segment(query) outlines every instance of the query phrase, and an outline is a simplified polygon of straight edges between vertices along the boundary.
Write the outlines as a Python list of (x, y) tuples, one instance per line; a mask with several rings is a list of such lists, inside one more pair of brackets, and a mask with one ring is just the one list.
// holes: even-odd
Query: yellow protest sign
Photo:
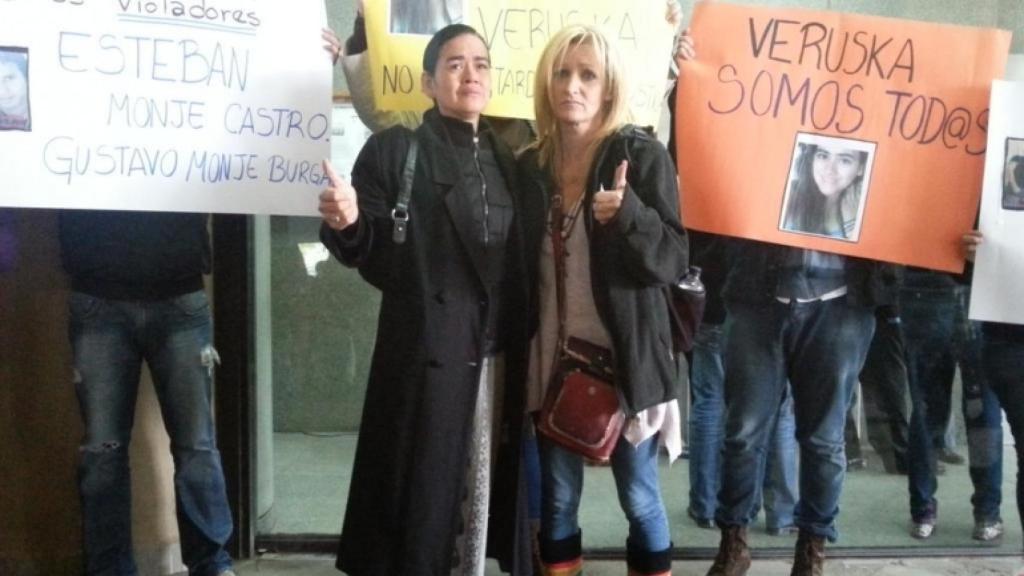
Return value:
[(366, 0), (365, 11), (375, 103), (384, 110), (424, 110), (431, 104), (420, 91), (423, 51), (431, 35), (444, 25), (457, 22), (469, 24), (482, 35), (490, 48), (492, 61), (492, 97), (486, 113), (490, 115), (531, 119), (533, 115), (534, 70), (540, 54), (549, 38), (564, 26), (572, 24), (589, 24), (598, 26), (614, 41), (627, 65), (633, 114), (638, 124), (656, 125), (661, 111), (662, 99), (673, 46), (674, 31), (665, 18), (667, 4), (662, 0), (554, 0)]

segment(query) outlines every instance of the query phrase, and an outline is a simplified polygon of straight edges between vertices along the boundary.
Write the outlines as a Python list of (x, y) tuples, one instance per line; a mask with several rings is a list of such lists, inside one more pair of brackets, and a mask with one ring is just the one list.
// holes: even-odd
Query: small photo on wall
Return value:
[(853, 242), (858, 242), (870, 183), (876, 143), (808, 133), (798, 133), (792, 156), (778, 229), (783, 231), (838, 239)]
[(430, 36), (442, 28), (450, 24), (463, 23), (468, 12), (464, 0), (390, 0), (388, 5), (389, 15), (389, 30), (391, 34), (402, 34), (425, 35)]
[(14, 47), (0, 46), (0, 131), (31, 131), (31, 119), (29, 89), (29, 66), (28, 49), (23, 47)]
[(1008, 138), (1006, 142), (1006, 149), (1003, 185), (1002, 207), (1007, 210), (1024, 210), (1024, 139)]

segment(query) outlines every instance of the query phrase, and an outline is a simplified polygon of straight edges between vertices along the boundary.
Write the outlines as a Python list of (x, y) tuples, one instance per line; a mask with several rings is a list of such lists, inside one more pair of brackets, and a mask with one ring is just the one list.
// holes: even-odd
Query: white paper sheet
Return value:
[[(331, 62), (319, 34), (327, 19), (322, 0), (220, 0), (64, 2), (29, 0), (0, 1), (0, 71), (5, 58), (23, 58), (16, 71), (26, 76), (30, 123), (19, 116), (0, 124), (0, 206), (43, 207), (316, 215), (316, 196), (325, 184), (319, 161), (330, 156), (331, 118)], [(5, 104), (0, 90), (0, 115)]]
[(985, 238), (977, 253), (969, 315), (971, 319), (1019, 324), (1024, 324), (1024, 219), (1024, 104), (1024, 82), (994, 81), (988, 128), (988, 142), (979, 227)]

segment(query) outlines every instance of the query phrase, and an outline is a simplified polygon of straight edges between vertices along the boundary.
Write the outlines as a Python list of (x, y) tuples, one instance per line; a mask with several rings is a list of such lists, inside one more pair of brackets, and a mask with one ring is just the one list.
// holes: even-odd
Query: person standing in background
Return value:
[(137, 573), (132, 551), (131, 487), (129, 449), (142, 362), (148, 364), (171, 445), (177, 519), (183, 559), (191, 576), (227, 576), (235, 574), (225, 546), (234, 529), (216, 443), (212, 407), (213, 372), (219, 359), (212, 342), (210, 310), (202, 278), (211, 269), (206, 215), (192, 214), (66, 210), (58, 215), (62, 261), (71, 281), (69, 332), (73, 355), (73, 377), (85, 430), (78, 468), (78, 485), (81, 498), (86, 575), (133, 576)]

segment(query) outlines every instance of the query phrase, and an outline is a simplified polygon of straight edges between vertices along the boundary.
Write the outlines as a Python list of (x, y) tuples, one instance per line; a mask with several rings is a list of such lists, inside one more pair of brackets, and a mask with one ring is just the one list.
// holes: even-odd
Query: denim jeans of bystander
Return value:
[(216, 446), (211, 403), (212, 374), (217, 357), (211, 343), (210, 309), (204, 291), (151, 302), (110, 301), (80, 293), (71, 294), (69, 333), (74, 356), (75, 384), (86, 432), (80, 449), (79, 478), (87, 575), (135, 575), (137, 571), (132, 553), (129, 447), (142, 362), (148, 363), (169, 440), (174, 464), (174, 491), (183, 558), (192, 576), (214, 576), (228, 570), (232, 563), (224, 547), (233, 529), (219, 453)]
[[(713, 525), (721, 476), (721, 456), (724, 422), (724, 370), (721, 349), (723, 333), (721, 324), (701, 324), (695, 339), (690, 385), (692, 404), (689, 421), (690, 461), (689, 515), (702, 526)], [(763, 502), (766, 513), (766, 527), (769, 532), (777, 532), (792, 526), (797, 493), (797, 455), (791, 395), (787, 392), (786, 398), (780, 406), (769, 449), (761, 466), (760, 476), (764, 480), (757, 485), (759, 492), (755, 499), (759, 506)]]
[[(945, 356), (951, 354), (960, 367), (963, 394), (962, 403), (969, 449), (970, 473), (974, 491), (971, 498), (975, 521), (998, 521), (1000, 516), (1002, 469), (1002, 432), (999, 402), (986, 382), (981, 360), (980, 324), (967, 319), (967, 301), (969, 293), (964, 286), (954, 288), (904, 289), (900, 295), (908, 368), (908, 376), (912, 405), (908, 450), (910, 510), (914, 524), (930, 523), (934, 527), (937, 512), (936, 454), (932, 435), (929, 430), (930, 411), (947, 411), (949, 404), (948, 393), (944, 387)], [(916, 535), (925, 538), (931, 531), (927, 531)]]
[(1024, 525), (1024, 478), (1022, 478), (1022, 465), (1024, 465), (1024, 326), (1014, 326), (1018, 333), (1018, 338), (1010, 338), (1000, 335), (985, 333), (983, 340), (983, 361), (988, 385), (998, 398), (1004, 410), (1015, 442), (1017, 470), (1016, 497), (1019, 521)]
[(727, 359), (725, 372), (726, 426), (722, 483), (717, 520), (721, 526), (747, 526), (755, 509), (757, 468), (767, 449), (770, 427), (784, 398), (787, 381), (792, 390), (797, 440), (800, 446), (799, 497), (795, 512), (795, 524), (804, 533), (833, 540), (837, 537), (835, 523), (845, 470), (843, 430), (846, 412), (873, 332), (874, 318), (871, 309), (849, 306), (843, 297), (829, 301), (757, 304), (729, 302), (726, 324), (725, 354)]

